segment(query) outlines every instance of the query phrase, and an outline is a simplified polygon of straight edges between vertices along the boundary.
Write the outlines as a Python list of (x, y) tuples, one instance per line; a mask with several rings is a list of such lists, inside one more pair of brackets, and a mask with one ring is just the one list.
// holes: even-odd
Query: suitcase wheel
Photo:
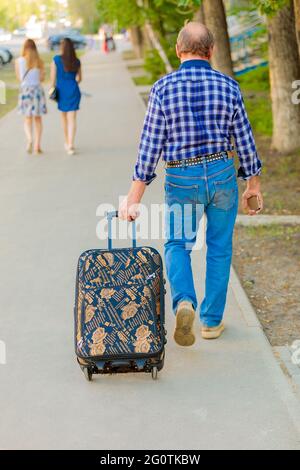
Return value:
[(83, 370), (84, 375), (87, 381), (92, 381), (92, 377), (93, 375), (91, 369), (88, 367), (84, 367)]
[(155, 380), (157, 380), (158, 376), (158, 369), (155, 365), (151, 370), (152, 379)]

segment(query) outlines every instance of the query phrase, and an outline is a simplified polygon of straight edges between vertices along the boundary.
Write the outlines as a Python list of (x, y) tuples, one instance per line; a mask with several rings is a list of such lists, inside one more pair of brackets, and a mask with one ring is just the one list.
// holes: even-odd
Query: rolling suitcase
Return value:
[(94, 249), (86, 251), (79, 257), (77, 272), (74, 314), (75, 318), (75, 348), (78, 362), (87, 380), (91, 382), (93, 374), (109, 374), (123, 372), (147, 372), (152, 374), (152, 378), (156, 379), (159, 371), (163, 368), (165, 352), (166, 334), (164, 323), (165, 311), (164, 300), (165, 292), (162, 261), (160, 254), (153, 247), (136, 247), (136, 224), (132, 222), (133, 238), (133, 248), (118, 249), (112, 249), (112, 233), (111, 229), (112, 219), (119, 216), (117, 211), (108, 213), (108, 249)]

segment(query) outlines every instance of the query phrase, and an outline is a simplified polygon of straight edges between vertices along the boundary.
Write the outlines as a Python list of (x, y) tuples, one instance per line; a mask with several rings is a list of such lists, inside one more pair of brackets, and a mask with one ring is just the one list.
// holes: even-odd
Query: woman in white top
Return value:
[(47, 113), (45, 94), (41, 83), (45, 77), (44, 65), (38, 53), (35, 42), (31, 39), (27, 39), (24, 43), (21, 55), (15, 62), (16, 75), (21, 85), (20, 89), (18, 105), (18, 112), (25, 116), (24, 127), (27, 140), (27, 152), (32, 154), (33, 146), (33, 121), (35, 130), (34, 153), (38, 154), (42, 153), (41, 146), (42, 124), (42, 115)]

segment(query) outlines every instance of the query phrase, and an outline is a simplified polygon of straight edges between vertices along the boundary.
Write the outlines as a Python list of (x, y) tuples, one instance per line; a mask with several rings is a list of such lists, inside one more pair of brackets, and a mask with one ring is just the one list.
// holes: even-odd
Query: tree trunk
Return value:
[(300, 148), (300, 105), (292, 103), (293, 82), (300, 79), (300, 66), (295, 26), (295, 18), (293, 6), (293, 2), (290, 0), (290, 4), (281, 9), (276, 15), (268, 19), (270, 76), (273, 119), (273, 136), (272, 147), (280, 152), (290, 152)]
[(229, 38), (224, 5), (222, 0), (203, 0), (203, 7), (206, 26), (212, 31), (215, 37), (215, 48), (212, 59), (212, 66), (216, 69), (228, 75), (233, 76), (233, 66), (232, 62)]
[(144, 35), (142, 29), (138, 26), (134, 26), (129, 29), (130, 38), (131, 42), (135, 53), (138, 58), (142, 58), (143, 56), (145, 46), (144, 41)]
[(145, 23), (142, 28), (143, 41), (144, 45), (144, 53), (147, 50), (153, 48), (152, 43), (149, 37), (149, 35), (146, 28)]
[(296, 29), (297, 43), (298, 41), (299, 58), (300, 56), (300, 0), (294, 0), (295, 21)]
[(145, 28), (147, 32), (149, 38), (153, 46), (157, 51), (165, 65), (166, 70), (167, 74), (173, 71), (173, 69), (165, 52), (150, 23), (146, 22), (145, 24)]
[(205, 24), (205, 20), (204, 11), (203, 2), (200, 7), (196, 12), (193, 19), (195, 21), (197, 21), (203, 24)]

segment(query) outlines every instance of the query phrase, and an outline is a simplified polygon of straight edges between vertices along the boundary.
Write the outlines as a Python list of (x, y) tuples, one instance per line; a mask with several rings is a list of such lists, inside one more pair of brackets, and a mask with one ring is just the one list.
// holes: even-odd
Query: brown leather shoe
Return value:
[(225, 326), (223, 322), (221, 322), (218, 326), (214, 327), (208, 327), (204, 326), (201, 328), (201, 332), (202, 338), (207, 339), (216, 339), (220, 337), (223, 332), (225, 328)]
[(183, 301), (179, 303), (176, 314), (176, 325), (174, 333), (174, 339), (177, 344), (181, 346), (192, 346), (195, 342), (195, 335), (193, 331), (193, 325), (195, 316), (195, 312), (193, 306), (189, 301)]

